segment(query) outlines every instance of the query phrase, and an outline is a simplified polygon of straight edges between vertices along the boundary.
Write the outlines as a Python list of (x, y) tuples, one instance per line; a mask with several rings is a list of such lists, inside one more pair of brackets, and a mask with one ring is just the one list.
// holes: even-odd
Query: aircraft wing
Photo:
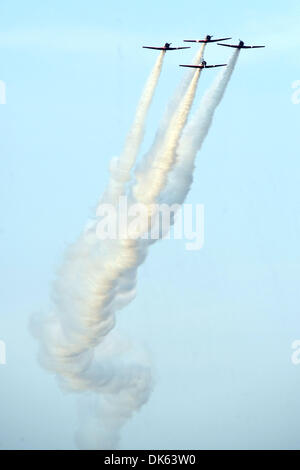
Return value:
[(228, 64), (209, 65), (203, 66), (202, 64), (198, 65), (185, 65), (181, 64), (179, 65), (183, 67), (198, 68), (200, 69), (211, 68), (225, 66)]
[(184, 40), (184, 42), (191, 42), (202, 43), (206, 43), (222, 41), (231, 39), (231, 37), (227, 38), (214, 39), (206, 40), (208, 39), (199, 40), (201, 39), (194, 40), (188, 39), (190, 40)]
[(181, 67), (185, 67), (196, 68), (202, 69), (204, 68), (203, 65), (186, 65), (180, 64)]
[(218, 45), (226, 47), (228, 47), (240, 49), (246, 49), (259, 48), (263, 48), (266, 46), (248, 46), (232, 45), (228, 44), (218, 43)]
[(229, 37), (227, 38), (223, 38), (210, 40), (209, 42), (215, 42), (228, 40), (233, 38)]
[(169, 48), (165, 47), (159, 47), (145, 46), (141, 46), (144, 48), (156, 50), (160, 50), (165, 51), (173, 50), (186, 49), (191, 47), (179, 47), (175, 48), (167, 47)]
[(232, 45), (228, 44), (218, 43), (218, 45), (226, 47), (236, 48), (240, 48), (240, 46), (238, 45)]
[(145, 46), (141, 46), (144, 48), (156, 50), (166, 50), (166, 48), (164, 47), (155, 47)]
[(218, 64), (216, 65), (208, 65), (204, 68), (209, 68), (220, 67), (227, 66), (227, 64)]

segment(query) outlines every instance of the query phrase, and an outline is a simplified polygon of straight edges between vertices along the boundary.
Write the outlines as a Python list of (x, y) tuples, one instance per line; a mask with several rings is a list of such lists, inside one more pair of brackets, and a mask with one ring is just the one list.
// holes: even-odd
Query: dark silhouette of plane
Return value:
[(238, 45), (223, 44), (219, 43), (218, 44), (218, 45), (228, 47), (239, 49), (246, 49), (259, 48), (263, 48), (266, 46), (246, 46), (242, 40), (240, 40)]
[(164, 43), (166, 44), (162, 47), (161, 47), (143, 46), (143, 48), (158, 50), (166, 51), (173, 50), (186, 49), (191, 47), (171, 47), (169, 46), (173, 43)]
[(209, 65), (208, 66), (206, 61), (202, 61), (201, 64), (197, 65), (186, 65), (180, 64), (181, 67), (186, 67), (202, 69), (209, 68), (220, 67), (228, 65), (226, 64)]
[(204, 38), (206, 39), (186, 40), (184, 40), (184, 42), (188, 42), (205, 43), (212, 43), (220, 41), (223, 41), (231, 39), (231, 37), (225, 38), (216, 39), (212, 39), (213, 36), (212, 35), (208, 35)]

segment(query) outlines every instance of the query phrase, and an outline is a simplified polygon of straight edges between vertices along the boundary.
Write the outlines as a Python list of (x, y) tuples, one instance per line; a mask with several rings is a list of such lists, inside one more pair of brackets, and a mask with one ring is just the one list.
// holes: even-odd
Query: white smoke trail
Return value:
[[(185, 94), (189, 86), (194, 75), (194, 69), (187, 69), (183, 78), (175, 91), (173, 96), (168, 105), (161, 123), (160, 123), (155, 141), (160, 140), (166, 131), (169, 125), (171, 118), (177, 110), (183, 95)], [(203, 61), (206, 44), (204, 42), (196, 53), (191, 64), (198, 65)]]
[(202, 69), (196, 69), (191, 82), (177, 110), (172, 117), (164, 137), (161, 147), (158, 147), (156, 154), (152, 155), (152, 161), (149, 168), (141, 174), (137, 176), (137, 182), (133, 188), (133, 194), (136, 201), (146, 204), (154, 203), (165, 185), (168, 174), (175, 162), (175, 154), (182, 131), (186, 123), (195, 95), (199, 78)]
[[(55, 298), (54, 311), (50, 316), (42, 319), (38, 318), (33, 326), (35, 334), (40, 341), (40, 359), (43, 366), (56, 374), (63, 387), (74, 392), (94, 392), (97, 396), (96, 401), (97, 405), (89, 415), (85, 417), (77, 434), (77, 443), (80, 448), (108, 449), (116, 447), (119, 441), (120, 427), (147, 401), (152, 389), (152, 379), (150, 367), (146, 359), (133, 354), (129, 344), (123, 345), (119, 337), (110, 332), (115, 324), (115, 313), (120, 304), (117, 288), (119, 277), (123, 274), (127, 281), (119, 289), (125, 291), (128, 296), (123, 303), (130, 301), (135, 283), (136, 265), (142, 262), (137, 249), (131, 251), (115, 240), (110, 245), (91, 253), (89, 246), (75, 244), (68, 254), (54, 289)], [(101, 419), (97, 418), (97, 411), (101, 410)]]
[[(149, 76), (145, 85), (137, 107), (134, 120), (125, 142), (123, 151), (119, 157), (112, 158), (110, 164), (110, 179), (107, 187), (102, 196), (98, 207), (106, 203), (116, 204), (120, 196), (125, 192), (127, 183), (131, 177), (131, 171), (136, 161), (138, 154), (144, 135), (147, 115), (161, 74), (163, 62), (165, 55), (165, 51), (161, 51)], [(78, 250), (86, 249), (87, 245), (92, 246), (92, 242), (97, 243), (96, 234), (96, 220), (91, 221), (87, 230), (86, 229), (77, 242), (78, 247), (84, 246)], [(84, 253), (87, 257), (87, 252)]]
[[(196, 112), (184, 129), (178, 145), (175, 157), (175, 162), (169, 172), (166, 183), (159, 197), (159, 203), (167, 204), (174, 207), (174, 205), (180, 206), (184, 201), (190, 189), (193, 180), (194, 164), (195, 158), (203, 143), (211, 125), (215, 111), (223, 97), (235, 67), (240, 51), (236, 50), (229, 61), (227, 67), (220, 72), (211, 86), (204, 95)], [(147, 239), (140, 240), (141, 250), (147, 250), (149, 246), (166, 235), (170, 228), (166, 226), (164, 230), (159, 229), (159, 235), (155, 240), (149, 236)], [(170, 220), (171, 226), (175, 221), (174, 215)], [(147, 168), (145, 164), (142, 174), (143, 176)], [(141, 178), (139, 171), (138, 178)]]
[(171, 204), (176, 203), (181, 204), (183, 203), (192, 184), (195, 158), (202, 146), (211, 126), (215, 112), (223, 97), (236, 65), (239, 55), (240, 50), (237, 49), (233, 54), (226, 68), (220, 72), (211, 86), (204, 95), (197, 110), (185, 128), (180, 140), (176, 157), (176, 164), (170, 173), (168, 183), (161, 195), (160, 201)]
[[(175, 91), (173, 96), (168, 105), (161, 122), (158, 128), (154, 141), (150, 149), (146, 155), (145, 155), (135, 171), (135, 174), (138, 175), (146, 170), (151, 164), (154, 155), (158, 153), (165, 139), (165, 136), (171, 120), (174, 115), (177, 111), (181, 100), (188, 88), (194, 75), (194, 69), (187, 69), (183, 78)], [(196, 65), (200, 64), (204, 58), (204, 54), (206, 46), (206, 43), (203, 43), (197, 52), (192, 62), (195, 66)]]
[[(89, 416), (77, 436), (78, 445), (82, 448), (113, 448), (118, 445), (120, 429), (127, 419), (147, 401), (152, 388), (152, 379), (150, 367), (147, 361), (133, 355), (129, 347), (119, 355), (120, 342), (111, 332), (115, 324), (115, 312), (134, 297), (137, 268), (144, 260), (147, 253), (145, 245), (140, 244), (138, 239), (108, 240), (103, 243), (95, 243), (95, 235), (93, 227), (70, 248), (54, 286), (54, 306), (52, 314), (35, 322), (34, 327), (35, 333), (40, 341), (40, 357), (44, 366), (57, 375), (63, 387), (73, 391), (96, 392), (99, 415)], [(168, 127), (161, 153), (157, 154), (144, 180), (137, 183), (134, 194), (139, 201), (145, 202), (150, 206), (158, 197), (167, 181), (167, 175), (174, 165), (177, 146), (195, 95), (200, 72), (196, 70), (191, 83)], [(134, 163), (128, 146), (125, 161), (129, 163), (124, 170), (130, 173), (130, 165)], [(139, 237), (148, 227), (141, 226)], [(137, 146), (135, 138), (132, 145), (135, 153)], [(118, 191), (124, 188), (123, 183), (117, 186)]]
[[(110, 442), (117, 441), (118, 431), (125, 418), (128, 417), (146, 401), (151, 389), (151, 375), (147, 364), (141, 366), (138, 361), (129, 364), (113, 362), (104, 355), (97, 354), (96, 347), (105, 340), (107, 335), (115, 325), (115, 311), (128, 303), (134, 297), (136, 277), (135, 272), (130, 272), (130, 267), (137, 262), (137, 252), (128, 261), (122, 255), (118, 242), (109, 240), (100, 244), (96, 236), (96, 227), (93, 223), (89, 230), (85, 231), (68, 252), (53, 289), (54, 309), (52, 314), (44, 318), (37, 318), (33, 323), (34, 334), (40, 339), (40, 360), (46, 368), (57, 374), (63, 387), (73, 390), (88, 390), (101, 391), (102, 395), (108, 394), (111, 403), (114, 396), (118, 397), (114, 406), (117, 410), (119, 399), (122, 409), (117, 420), (112, 418), (115, 424)], [(113, 163), (111, 179), (102, 201), (114, 202), (124, 191), (137, 156), (144, 132), (146, 118), (162, 68), (164, 52), (161, 52), (147, 82), (138, 105), (134, 122), (126, 141), (124, 149), (119, 159)], [(104, 445), (104, 442), (97, 442), (97, 449)]]
[(162, 69), (163, 61), (165, 55), (165, 51), (161, 51), (146, 83), (136, 110), (135, 118), (130, 131), (127, 136), (122, 154), (119, 157), (112, 159), (110, 169), (111, 177), (107, 188), (100, 202), (110, 202), (115, 203), (125, 191), (126, 185), (131, 176), (131, 171), (136, 161), (145, 130), (146, 119)]

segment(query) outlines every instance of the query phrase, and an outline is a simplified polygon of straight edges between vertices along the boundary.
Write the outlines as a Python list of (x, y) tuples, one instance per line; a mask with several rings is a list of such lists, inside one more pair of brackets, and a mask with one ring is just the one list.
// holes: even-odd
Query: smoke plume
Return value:
[[(164, 55), (163, 51), (159, 56), (148, 80), (138, 106), (135, 119), (120, 157), (111, 165), (111, 178), (97, 211), (97, 219), (68, 250), (53, 286), (52, 292), (53, 308), (50, 314), (34, 319), (33, 330), (40, 344), (39, 357), (43, 366), (56, 375), (63, 388), (86, 395), (87, 399), (81, 411), (80, 427), (76, 435), (76, 441), (79, 448), (101, 449), (113, 449), (119, 445), (121, 428), (126, 422), (149, 398), (153, 385), (150, 361), (143, 353), (133, 348), (130, 342), (122, 337), (115, 328), (117, 312), (134, 299), (138, 268), (147, 256), (149, 244), (141, 238), (148, 230), (153, 204), (159, 200), (183, 203), (191, 184), (195, 157), (202, 144), (211, 124), (215, 110), (221, 100), (231, 76), (239, 53), (234, 55), (225, 71), (220, 74), (211, 88), (204, 96), (192, 120), (188, 123), (188, 117), (194, 100), (201, 71), (197, 69), (186, 76), (169, 107), (154, 143), (144, 159), (130, 188), (126, 188), (138, 155), (144, 133), (146, 118), (160, 74)], [(148, 216), (144, 223), (136, 227), (134, 238), (97, 239), (97, 230), (106, 221), (102, 210), (106, 203), (116, 204), (120, 196), (125, 195), (128, 189), (129, 204), (142, 203), (148, 208)], [(196, 56), (197, 64), (203, 58), (204, 44)]]

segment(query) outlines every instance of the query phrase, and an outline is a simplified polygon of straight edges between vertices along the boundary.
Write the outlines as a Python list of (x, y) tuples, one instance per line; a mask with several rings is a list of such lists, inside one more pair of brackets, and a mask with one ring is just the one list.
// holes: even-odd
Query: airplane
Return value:
[(197, 65), (184, 65), (180, 64), (181, 67), (188, 67), (202, 69), (200, 70), (207, 68), (211, 68), (225, 66), (228, 64), (207, 65), (207, 61), (202, 61), (201, 64)]
[(184, 40), (184, 42), (188, 42), (205, 43), (212, 43), (220, 41), (223, 41), (231, 39), (231, 37), (226, 38), (214, 39), (210, 39), (214, 36), (210, 35), (208, 35), (204, 38), (206, 39), (199, 40), (201, 39), (195, 40)]
[(237, 45), (224, 44), (218, 43), (218, 45), (228, 47), (240, 49), (244, 49), (259, 48), (263, 48), (266, 46), (246, 46), (243, 41), (240, 40), (238, 45)]
[(158, 47), (142, 46), (144, 48), (158, 50), (166, 51), (173, 50), (186, 49), (191, 47), (180, 47), (174, 48), (176, 47), (171, 47), (169, 46), (173, 43), (164, 43), (166, 44), (162, 47)]

